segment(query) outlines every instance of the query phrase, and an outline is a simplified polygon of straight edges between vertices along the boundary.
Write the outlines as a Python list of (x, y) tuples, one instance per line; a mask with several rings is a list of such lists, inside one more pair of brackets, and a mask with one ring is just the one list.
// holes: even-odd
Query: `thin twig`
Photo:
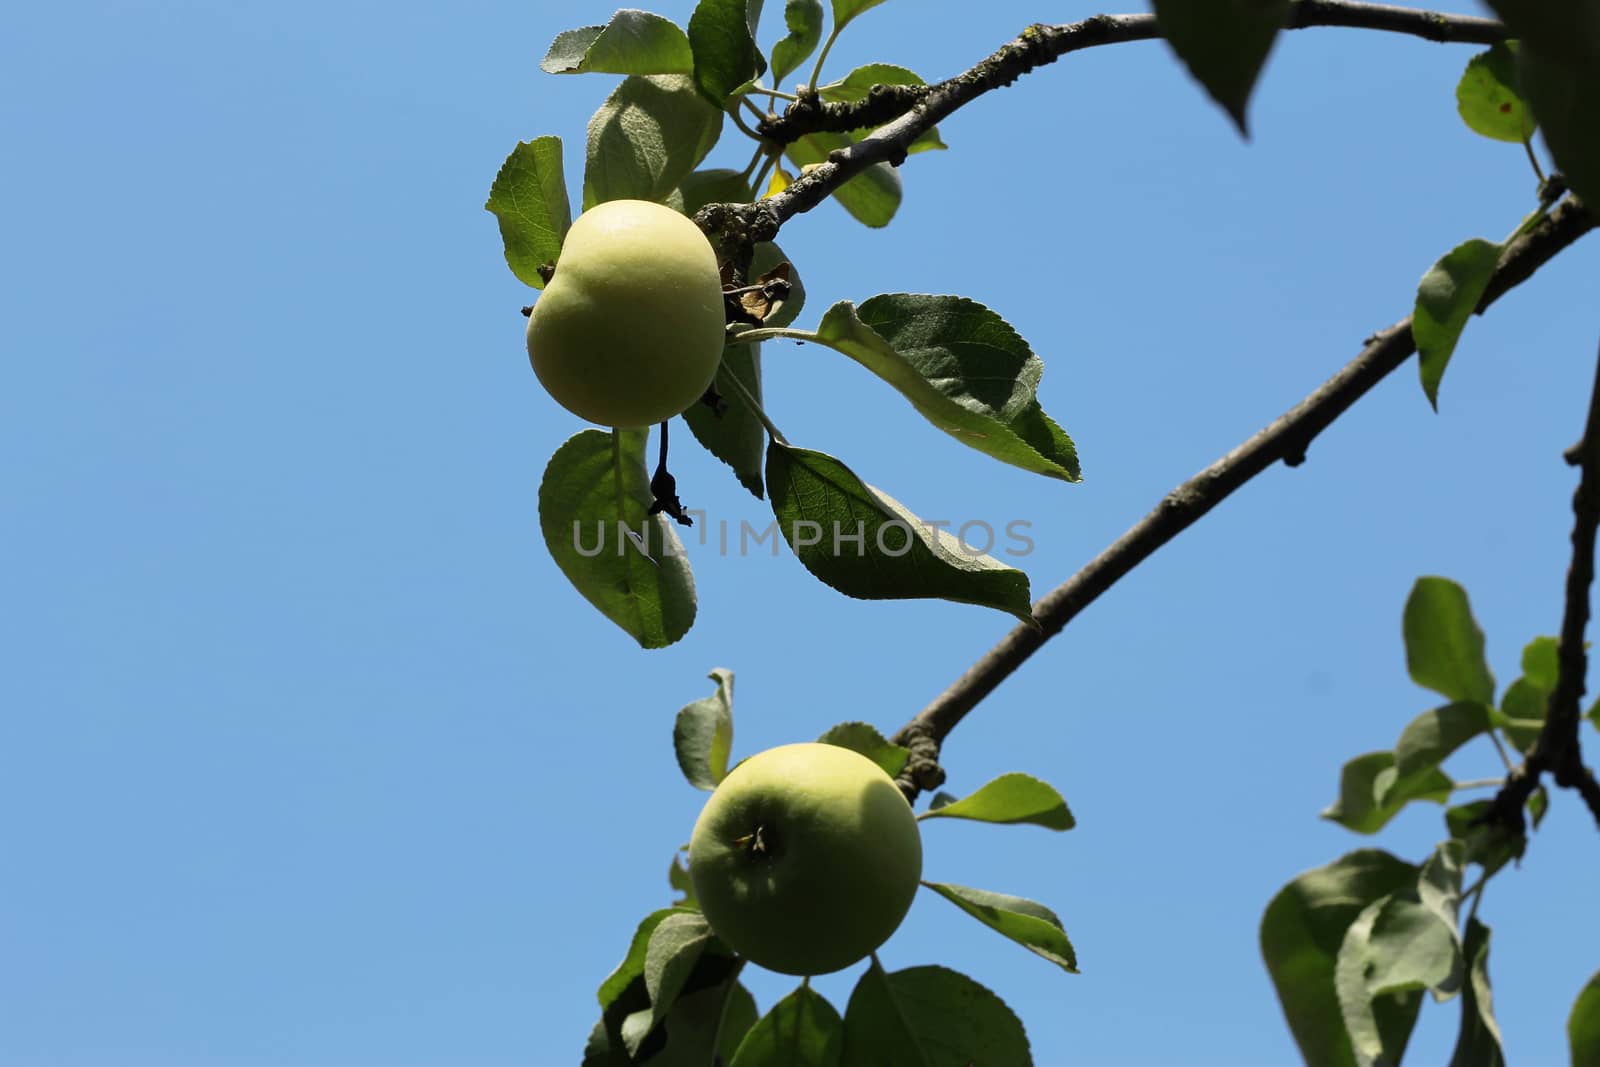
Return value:
[(1496, 796), (1485, 819), (1493, 819), (1521, 834), (1524, 828), (1522, 809), (1545, 771), (1550, 772), (1558, 785), (1577, 790), (1600, 825), (1600, 784), (1582, 762), (1580, 734), (1581, 708), (1587, 665), (1584, 634), (1590, 615), (1590, 588), (1594, 579), (1596, 534), (1600, 521), (1600, 364), (1598, 364), (1582, 439), (1565, 457), (1580, 466), (1579, 484), (1573, 496), (1572, 553), (1566, 580), (1564, 612), (1558, 647), (1559, 675), (1548, 701), (1545, 721), (1533, 751)]
[[(1213, 508), (1235, 490), (1279, 460), (1293, 467), (1303, 461), (1309, 444), (1327, 426), (1416, 351), (1409, 317), (1373, 335), (1359, 355), (1312, 393), (1257, 434), (1172, 491), (1156, 507), (1080, 571), (1032, 605), (1033, 624), (1018, 625), (895, 735), (900, 744), (913, 737), (942, 741), (962, 718), (1056, 633), (1114, 583)], [(1595, 218), (1578, 203), (1569, 199), (1527, 234), (1510, 243), (1477, 309), (1479, 313), (1594, 226)]]
[[(987, 75), (990, 67), (1004, 68), (994, 73), (1009, 75), (1000, 85), (1071, 52), (1101, 46), (1162, 37), (1156, 15), (1098, 15), (1077, 23), (1032, 26), (1021, 36), (970, 70), (936, 85), (874, 85), (867, 98), (849, 103), (823, 103), (815, 93), (805, 93), (781, 117), (761, 123), (756, 130), (769, 140), (786, 144), (808, 133), (824, 131), (842, 132), (881, 125), (899, 116), (929, 96), (964, 84), (972, 97), (996, 85), (979, 87), (970, 83)], [(1492, 19), (1432, 12), (1389, 5), (1331, 0), (1301, 0), (1292, 6), (1284, 28), (1349, 27), (1413, 35), (1437, 42), (1492, 44), (1509, 36), (1506, 27)]]

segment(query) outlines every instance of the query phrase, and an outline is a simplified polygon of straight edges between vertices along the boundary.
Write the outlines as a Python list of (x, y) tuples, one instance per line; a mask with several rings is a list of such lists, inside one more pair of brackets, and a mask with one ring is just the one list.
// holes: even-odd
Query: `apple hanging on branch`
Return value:
[(689, 219), (664, 205), (638, 200), (615, 200), (596, 205), (574, 221), (562, 246), (558, 267), (528, 317), (527, 344), (530, 361), (542, 385), (561, 406), (598, 425), (642, 429), (671, 418), (701, 400), (716, 374), (725, 342), (724, 294), (716, 253), (702, 231)]

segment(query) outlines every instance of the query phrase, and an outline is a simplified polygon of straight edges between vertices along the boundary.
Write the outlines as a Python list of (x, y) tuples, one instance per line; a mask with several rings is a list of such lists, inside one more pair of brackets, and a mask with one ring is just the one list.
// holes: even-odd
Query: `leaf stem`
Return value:
[(1457, 791), (1478, 788), (1498, 788), (1504, 784), (1505, 778), (1486, 778), (1481, 779), (1457, 782), (1453, 784), (1452, 791)]
[(807, 91), (814, 93), (824, 64), (842, 27), (836, 24), (832, 28), (828, 37), (819, 55), (808, 83)]
[(1542, 186), (1546, 182), (1546, 177), (1532, 148), (1531, 139), (1524, 139), (1522, 143), (1532, 168)]
[(733, 106), (724, 109), (726, 114), (731, 118), (735, 126), (742, 132), (759, 144), (765, 139), (746, 123), (739, 113), (737, 106)]
[(734, 390), (749, 407), (763, 425), (771, 437), (780, 444), (787, 445), (787, 440), (770, 419), (750, 392), (735, 374), (723, 367), (719, 367), (718, 378), (732, 385)]

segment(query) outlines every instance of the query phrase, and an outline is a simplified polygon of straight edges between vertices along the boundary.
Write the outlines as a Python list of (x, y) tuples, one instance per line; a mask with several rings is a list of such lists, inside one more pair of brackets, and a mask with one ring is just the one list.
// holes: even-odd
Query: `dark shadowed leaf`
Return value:
[(1425, 274), (1420, 282), (1414, 307), (1412, 330), (1419, 356), (1419, 370), (1422, 387), (1431, 404), (1436, 409), (1440, 383), (1465, 325), (1481, 298), (1504, 250), (1502, 245), (1476, 238), (1462, 243), (1435, 263)]
[[(1332, 864), (1300, 874), (1275, 896), (1264, 913), (1260, 930), (1261, 949), (1286, 1019), (1307, 1067), (1358, 1067), (1345, 1028), (1335, 984), (1335, 964), (1347, 929), (1368, 904), (1415, 883), (1418, 869), (1380, 850), (1362, 850), (1348, 854)], [(1398, 1016), (1388, 1025), (1413, 1021), (1421, 999), (1413, 994), (1407, 1002), (1397, 998), (1380, 998), (1378, 1011), (1385, 1017)]]
[(545, 470), (539, 490), (540, 528), (553, 559), (574, 586), (589, 602), (646, 648), (665, 647), (682, 637), (693, 623), (696, 607), (693, 579), (683, 548), (669, 519), (647, 513), (653, 500), (643, 459), (645, 432), (587, 430), (572, 437), (558, 449)]
[(660, 74), (687, 74), (693, 71), (693, 56), (687, 36), (675, 23), (658, 15), (634, 9), (624, 9), (616, 12), (605, 26), (592, 26), (566, 31), (556, 37), (540, 64), (542, 71), (555, 74), (593, 72), (635, 75)]
[[(873, 164), (834, 190), (832, 195), (850, 215), (867, 226), (876, 228), (888, 225), (897, 210), (902, 198), (902, 184), (897, 170), (885, 162)], [(831, 151), (850, 146), (852, 140), (843, 133), (824, 132), (811, 134), (799, 138), (785, 147), (785, 154), (799, 169), (824, 162)]]
[(1571, 1063), (1575, 1066), (1600, 1063), (1600, 972), (1596, 972), (1589, 980), (1579, 994), (1570, 1013), (1567, 1026), (1571, 1057)]
[(1525, 806), (1531, 820), (1533, 829), (1537, 830), (1548, 810), (1549, 799), (1546, 787), (1541, 784), (1530, 794)]
[(539, 266), (554, 263), (572, 218), (562, 170), (562, 148), (560, 139), (552, 136), (519, 143), (503, 164), (494, 181), (485, 208), (496, 216), (503, 242), (506, 261), (516, 278), (533, 287), (543, 289), (545, 282), (538, 272)]
[(692, 171), (680, 184), (675, 197), (668, 197), (674, 207), (691, 217), (709, 203), (747, 203), (754, 199), (746, 178), (738, 172), (724, 167)]
[(1491, 808), (1491, 801), (1486, 799), (1448, 808), (1445, 813), (1446, 824), (1452, 837), (1465, 845), (1464, 862), (1480, 864), (1487, 873), (1492, 873), (1522, 854), (1526, 838), (1508, 833), (1501, 822), (1478, 822)]
[(1471, 702), (1457, 702), (1424, 712), (1406, 727), (1394, 749), (1397, 774), (1402, 777), (1437, 766), (1460, 746), (1478, 735), (1489, 731), (1492, 727), (1490, 710), (1482, 704)]
[(1028, 823), (1060, 831), (1072, 829), (1076, 822), (1060, 793), (1046, 782), (1019, 772), (1009, 772), (992, 780), (973, 793), (958, 800), (953, 799), (924, 813), (923, 818), (949, 817), (1004, 824)]
[(1463, 951), (1468, 967), (1467, 981), (1464, 988), (1461, 1007), (1462, 1015), (1457, 1041), (1449, 1067), (1506, 1067), (1500, 1032), (1492, 1011), (1492, 996), (1488, 973), (1488, 961), (1491, 930), (1474, 917), (1468, 921)]
[(1518, 85), (1533, 111), (1552, 156), (1573, 190), (1589, 204), (1600, 203), (1600, 140), (1593, 131), (1600, 128), (1600, 0), (1568, 0), (1559, 4), (1542, 0), (1491, 0), (1490, 4), (1520, 40), (1517, 58)]
[(1353, 1062), (1363, 1067), (1400, 1064), (1412, 1031), (1421, 1000), (1421, 989), (1409, 986), (1393, 993), (1377, 994), (1367, 978), (1372, 968), (1372, 934), (1378, 919), (1394, 901), (1394, 897), (1383, 897), (1367, 905), (1346, 930), (1335, 965), (1335, 986), (1346, 1038), (1354, 1056)]
[(1077, 973), (1075, 952), (1058, 917), (1048, 907), (1023, 898), (950, 884), (924, 883), (929, 888), (985, 924), (1070, 973)]
[(767, 434), (759, 419), (728, 379), (736, 378), (759, 404), (762, 396), (759, 343), (727, 346), (714, 383), (727, 406), (720, 415), (706, 404), (696, 404), (683, 413), (683, 418), (700, 444), (729, 467), (742, 485), (758, 499), (764, 497), (763, 466)]
[(674, 746), (680, 768), (691, 786), (711, 792), (726, 776), (733, 732), (732, 708), (733, 696), (733, 672), (719, 667), (708, 675), (718, 686), (712, 695), (689, 703), (678, 712), (674, 728)]
[(1516, 61), (1517, 41), (1499, 42), (1470, 60), (1456, 89), (1458, 111), (1467, 126), (1482, 136), (1501, 141), (1521, 143), (1531, 137), (1536, 127), (1532, 112), (1517, 90)]
[(781, 445), (774, 440), (768, 447), (766, 472), (769, 497), (782, 534), (805, 567), (826, 584), (847, 595), (865, 599), (939, 598), (1000, 609), (1026, 621), (1031, 619), (1027, 575), (979, 552), (939, 527), (929, 525), (887, 495), (866, 485), (838, 460), (823, 453)]
[(762, 6), (761, 0), (699, 0), (688, 24), (688, 38), (693, 51), (694, 82), (706, 99), (720, 109), (734, 92), (758, 77), (765, 71), (766, 65), (754, 39), (754, 31)]
[(664, 203), (705, 157), (720, 136), (723, 114), (700, 97), (689, 77), (682, 75), (631, 76), (622, 81), (589, 121), (583, 195), (583, 209), (614, 199), (637, 199)]
[(603, 1009), (610, 1006), (622, 993), (633, 979), (643, 975), (646, 952), (652, 935), (661, 922), (675, 914), (696, 914), (689, 909), (675, 908), (664, 908), (654, 912), (641, 921), (633, 937), (624, 959), (602, 983), (597, 992), (598, 999)]
[(966, 976), (939, 966), (921, 966), (886, 974), (875, 960), (853, 990), (844, 1019), (845, 1040), (842, 1067), (1030, 1067), (1033, 1063), (1022, 1023), (995, 994)]
[(1291, 7), (1289, 0), (1152, 0), (1161, 32), (1183, 63), (1217, 103), (1231, 116), (1241, 133), (1248, 136), (1246, 109), (1253, 87)]
[(678, 912), (664, 918), (651, 934), (644, 961), (643, 976), (650, 1007), (632, 1013), (622, 1022), (621, 1035), (630, 1055), (636, 1056), (645, 1040), (668, 1013), (693, 972), (701, 954), (712, 941), (711, 931), (703, 916), (696, 912)]
[(1415, 583), (1404, 608), (1403, 628), (1409, 673), (1414, 682), (1454, 700), (1493, 704), (1495, 683), (1484, 657), (1484, 636), (1472, 615), (1467, 594), (1459, 584), (1442, 577), (1421, 577)]
[(1453, 783), (1450, 778), (1431, 765), (1403, 778), (1396, 769), (1394, 752), (1379, 751), (1352, 758), (1342, 768), (1339, 799), (1321, 813), (1321, 817), (1336, 822), (1356, 832), (1368, 834), (1377, 832), (1411, 800), (1425, 800), (1441, 803), (1448, 801)]
[(844, 300), (829, 308), (813, 338), (849, 356), (899, 391), (925, 419), (963, 444), (1022, 469), (1071, 482), (1081, 479), (1075, 447), (1069, 437), (1040, 411), (1035, 395), (1043, 364), (1011, 326), (985, 306), (962, 297), (898, 294), (873, 297), (858, 308)]
[(801, 985), (777, 1003), (745, 1036), (732, 1060), (731, 1067), (838, 1067), (843, 1039), (843, 1026), (839, 1014), (828, 1001), (806, 985)]
[(941, 790), (934, 794), (929, 803), (929, 810), (934, 811), (957, 801), (959, 798), (949, 792)]
[(874, 726), (863, 722), (847, 722), (831, 727), (817, 741), (850, 749), (870, 759), (892, 777), (900, 774), (910, 756), (910, 750), (887, 740)]
[(781, 88), (781, 82), (812, 54), (820, 40), (824, 14), (820, 0), (787, 0), (785, 7), (785, 23), (788, 33), (773, 46), (771, 53), (771, 85)]

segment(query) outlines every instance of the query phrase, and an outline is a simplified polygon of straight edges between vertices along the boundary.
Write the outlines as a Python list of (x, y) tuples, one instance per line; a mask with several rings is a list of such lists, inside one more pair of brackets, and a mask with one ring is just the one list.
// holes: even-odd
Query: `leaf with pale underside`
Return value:
[(666, 203), (719, 139), (724, 115), (699, 95), (686, 75), (650, 75), (626, 77), (593, 115), (588, 126), (582, 203), (586, 210), (599, 203), (619, 199), (635, 199)]
[(732, 705), (733, 699), (733, 672), (718, 667), (709, 674), (717, 687), (713, 695), (691, 702), (678, 712), (674, 728), (674, 746), (679, 766), (688, 782), (696, 788), (711, 792), (726, 777), (733, 733)]
[(617, 11), (605, 25), (584, 27), (563, 32), (556, 37), (540, 64), (541, 70), (554, 74), (595, 72), (634, 75), (663, 74), (687, 74), (693, 72), (693, 55), (687, 35), (671, 20), (642, 10), (623, 9)]
[(1024, 898), (951, 884), (925, 883), (927, 887), (981, 922), (1070, 973), (1078, 973), (1074, 949), (1065, 933), (1060, 919), (1048, 907)]
[(555, 262), (572, 219), (562, 168), (562, 147), (560, 139), (552, 136), (519, 143), (503, 164), (494, 181), (485, 208), (496, 216), (508, 265), (518, 279), (539, 290), (546, 284), (539, 269)]

